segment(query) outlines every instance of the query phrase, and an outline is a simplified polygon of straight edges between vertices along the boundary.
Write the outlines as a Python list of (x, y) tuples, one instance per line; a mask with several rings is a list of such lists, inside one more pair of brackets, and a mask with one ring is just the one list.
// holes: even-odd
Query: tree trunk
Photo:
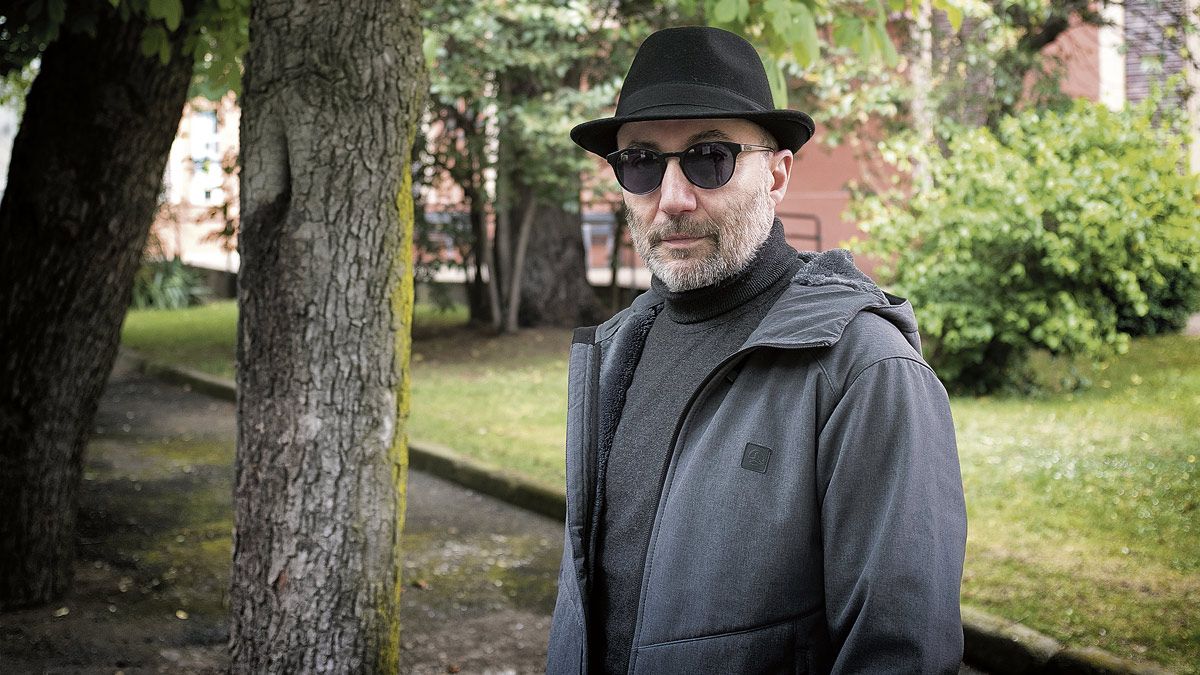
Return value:
[[(609, 310), (611, 314), (617, 313), (625, 304), (621, 287), (619, 283), (619, 272), (622, 266), (622, 256), (624, 248), (625, 226), (627, 217), (623, 202), (614, 213), (614, 224), (612, 236), (612, 251), (610, 257), (610, 266), (611, 276), (610, 285)], [(631, 286), (633, 286), (633, 275), (631, 270)]]
[(541, 325), (570, 327), (598, 322), (604, 318), (604, 313), (594, 290), (587, 281), (580, 214), (569, 212), (557, 205), (540, 204), (536, 209), (523, 271), (519, 323), (523, 326)]
[(511, 268), (509, 272), (511, 284), (508, 294), (509, 303), (506, 308), (504, 331), (510, 333), (517, 332), (519, 325), (519, 312), (521, 296), (521, 285), (530, 235), (538, 201), (531, 190), (527, 190), (515, 249), (511, 257)]
[(355, 3), (295, 3), (285, 0), (252, 2), (241, 132), (242, 266), (239, 278), (238, 413), (233, 574), (231, 584), (231, 671), (240, 673), (397, 672), (399, 644), (400, 548), (407, 464), (408, 365), (412, 303), (412, 198), (409, 165), (414, 133), (426, 87), (418, 11), (411, 0), (366, 0)]
[(182, 30), (173, 35), (173, 56), (167, 65), (141, 55), (139, 47), (144, 23), (136, 18), (124, 23), (103, 2), (94, 36), (65, 33), (42, 54), (40, 71), (28, 95), (24, 118), (14, 142), (7, 186), (0, 208), (0, 610), (45, 603), (59, 597), (71, 584), (78, 487), (83, 451), (91, 429), (99, 397), (116, 355), (121, 325), (156, 206), (165, 164), (183, 109), (193, 63), (179, 54)]
[[(914, 93), (911, 105), (912, 123), (918, 133), (921, 146), (927, 148), (935, 148), (935, 115), (932, 84), (932, 31), (931, 27), (932, 5), (931, 0), (920, 0), (913, 5), (914, 16), (910, 29), (911, 48), (913, 59), (910, 69)], [(925, 191), (932, 187), (932, 179), (927, 165), (923, 162), (915, 162), (913, 169), (914, 181), (918, 189)]]
[(486, 213), (478, 191), (467, 191), (467, 199), (470, 207), (469, 214), (472, 235), (470, 253), (466, 260), (467, 276), (466, 281), (470, 323), (478, 325), (492, 325), (492, 313), (494, 305), (489, 298), (489, 289), (484, 270), (487, 261), (482, 253), (486, 250), (485, 241), (487, 236)]

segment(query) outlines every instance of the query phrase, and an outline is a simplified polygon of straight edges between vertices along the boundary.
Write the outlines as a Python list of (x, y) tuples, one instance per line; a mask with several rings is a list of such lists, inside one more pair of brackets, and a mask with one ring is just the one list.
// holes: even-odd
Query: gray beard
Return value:
[[(710, 286), (735, 275), (744, 270), (753, 259), (758, 249), (770, 234), (774, 219), (774, 205), (765, 189), (760, 192), (747, 194), (733, 203), (718, 217), (702, 221), (685, 218), (672, 218), (668, 226), (652, 232), (638, 217), (633, 209), (626, 209), (627, 219), (635, 249), (652, 273), (672, 292), (680, 292)], [(694, 252), (668, 249), (661, 242), (661, 237), (671, 233), (682, 233), (698, 236), (715, 236), (716, 247), (696, 257)]]

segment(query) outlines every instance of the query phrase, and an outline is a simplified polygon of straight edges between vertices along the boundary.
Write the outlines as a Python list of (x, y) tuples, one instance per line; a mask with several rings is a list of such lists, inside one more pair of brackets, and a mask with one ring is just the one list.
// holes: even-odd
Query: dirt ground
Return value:
[[(232, 467), (235, 427), (233, 405), (142, 377), (120, 362), (103, 397), (87, 458), (81, 496), (75, 585), (67, 597), (49, 607), (0, 614), (0, 673), (217, 673), (227, 667), (229, 558), (232, 526)], [(401, 636), (403, 673), (541, 673), (563, 534), (560, 524), (423, 474), (410, 473)]]

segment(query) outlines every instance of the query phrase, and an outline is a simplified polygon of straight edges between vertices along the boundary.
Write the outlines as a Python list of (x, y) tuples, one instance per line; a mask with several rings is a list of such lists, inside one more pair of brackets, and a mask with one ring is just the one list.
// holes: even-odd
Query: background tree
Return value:
[(620, 5), (610, 2), (548, 2), (544, 0), (515, 0), (484, 5), (453, 0), (430, 3), (424, 17), (427, 28), (426, 49), (432, 72), (430, 108), (432, 125), (426, 163), (429, 182), (447, 177), (464, 193), (473, 235), (464, 250), (472, 319), (512, 330), (518, 323), (571, 325), (599, 318), (599, 304), (586, 278), (580, 222), (580, 175), (593, 171), (594, 162), (572, 144), (567, 133), (572, 125), (613, 98), (618, 65), (628, 60), (638, 30), (615, 20)]
[(346, 4), (263, 0), (252, 3), (241, 129), (241, 272), (239, 276), (238, 410), (232, 610), (232, 670), (236, 672), (397, 672), (399, 647), (400, 541), (407, 459), (405, 432), (413, 291), (412, 198), (409, 158), (426, 84), (417, 6), (412, 1), (372, 0)]
[(0, 211), (0, 610), (43, 603), (62, 595), (71, 581), (77, 496), (83, 453), (103, 386), (116, 356), (120, 329), (155, 208), (166, 160), (180, 119), (203, 34), (237, 43), (239, 0), (129, 0), (115, 4), (49, 0), (0, 8), (0, 78), (29, 71), (32, 59), (40, 58), (40, 67), (27, 95), (22, 121), (13, 146), (7, 186)]

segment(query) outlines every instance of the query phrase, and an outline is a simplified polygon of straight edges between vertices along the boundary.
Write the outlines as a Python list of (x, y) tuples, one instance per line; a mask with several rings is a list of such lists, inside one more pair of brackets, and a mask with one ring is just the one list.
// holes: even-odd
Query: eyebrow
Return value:
[[(727, 134), (718, 129), (711, 129), (694, 134), (687, 139), (685, 147), (689, 147), (696, 143), (707, 140), (732, 140)], [(660, 146), (657, 142), (649, 140), (633, 140), (625, 147), (632, 148), (641, 148), (655, 150), (661, 150)]]

